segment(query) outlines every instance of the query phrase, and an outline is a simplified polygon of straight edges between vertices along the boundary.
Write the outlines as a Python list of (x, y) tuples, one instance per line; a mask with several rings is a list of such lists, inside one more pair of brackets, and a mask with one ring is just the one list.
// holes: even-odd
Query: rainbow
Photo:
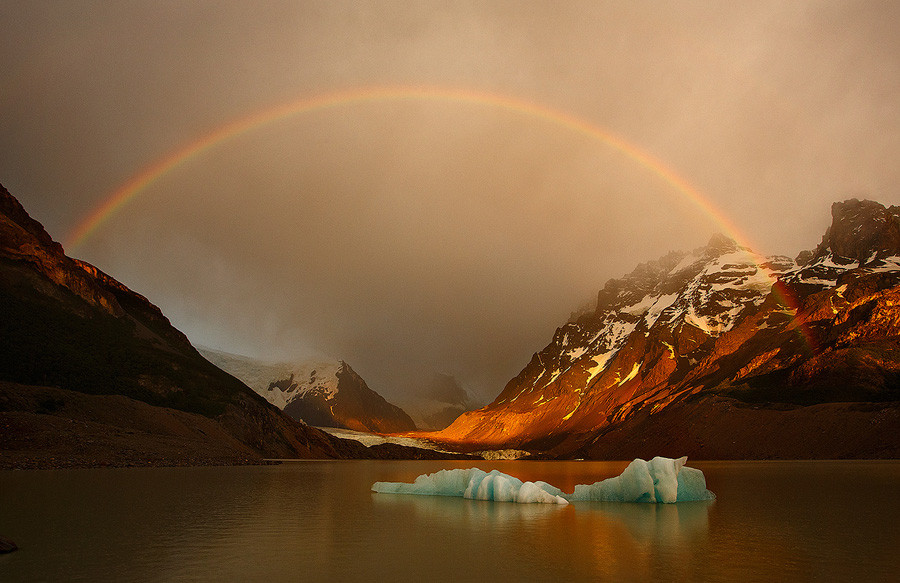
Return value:
[[(130, 201), (161, 177), (197, 158), (218, 144), (264, 126), (296, 116), (367, 102), (392, 101), (427, 101), (467, 103), (494, 107), (545, 120), (600, 142), (617, 151), (654, 174), (690, 201), (742, 247), (753, 248), (732, 221), (720, 211), (673, 169), (657, 158), (618, 135), (577, 116), (536, 103), (509, 96), (466, 89), (419, 86), (375, 86), (331, 92), (302, 98), (273, 106), (232, 121), (186, 144), (144, 168), (117, 189), (75, 226), (67, 238), (66, 248), (73, 249), (79, 246)], [(773, 286), (777, 298), (791, 309), (798, 310), (798, 302), (785, 286)], [(814, 346), (813, 337), (802, 323), (797, 326), (810, 346)]]

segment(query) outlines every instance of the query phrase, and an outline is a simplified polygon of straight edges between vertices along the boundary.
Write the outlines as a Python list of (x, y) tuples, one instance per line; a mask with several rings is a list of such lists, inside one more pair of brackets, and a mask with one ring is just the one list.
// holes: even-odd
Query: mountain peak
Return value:
[(345, 361), (310, 361), (290, 363), (275, 363), (201, 347), (200, 353), (214, 364), (244, 382), (258, 394), (293, 418), (311, 425), (338, 427), (367, 432), (371, 431), (386, 432), (415, 430), (415, 424), (403, 410), (385, 400), (381, 395), (369, 388), (364, 379)]
[(721, 233), (714, 233), (711, 237), (704, 250), (706, 255), (717, 256), (739, 250), (740, 246), (738, 244), (733, 238)]
[(878, 202), (853, 198), (832, 204), (832, 224), (827, 230), (815, 253), (815, 259), (831, 254), (865, 263), (877, 257), (900, 255), (900, 207), (894, 206), (886, 207)]

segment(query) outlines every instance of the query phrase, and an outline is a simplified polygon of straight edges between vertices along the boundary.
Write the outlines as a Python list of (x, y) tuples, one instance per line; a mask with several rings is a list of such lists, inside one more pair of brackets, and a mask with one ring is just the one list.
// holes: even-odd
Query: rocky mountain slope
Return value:
[(268, 363), (247, 357), (201, 347), (200, 352), (213, 363), (243, 381), (261, 396), (293, 418), (315, 426), (336, 427), (358, 431), (385, 433), (413, 431), (416, 427), (412, 419), (400, 408), (390, 403), (368, 387), (365, 381), (345, 362)]
[(378, 450), (334, 437), (290, 418), (235, 378), (207, 361), (152, 303), (93, 266), (66, 256), (62, 249), (4, 188), (0, 185), (0, 467), (76, 467), (106, 465), (168, 465), (259, 462), (262, 458), (417, 457), (434, 454), (397, 446)]
[[(833, 223), (816, 249), (797, 257), (761, 257), (721, 235), (691, 253), (675, 252), (641, 265), (621, 279), (610, 280), (599, 293), (596, 308), (559, 327), (553, 338), (487, 407), (465, 414), (439, 435), (446, 441), (494, 447), (514, 447), (577, 457), (629, 457), (655, 435), (658, 439), (646, 455), (688, 455), (694, 457), (894, 457), (900, 455), (897, 407), (900, 389), (900, 207), (886, 207), (871, 201), (849, 200), (832, 206)], [(846, 425), (852, 417), (866, 434), (865, 445), (847, 448)], [(792, 446), (800, 427), (827, 435), (805, 450)], [(665, 443), (679, 443), (677, 452), (664, 449)]]

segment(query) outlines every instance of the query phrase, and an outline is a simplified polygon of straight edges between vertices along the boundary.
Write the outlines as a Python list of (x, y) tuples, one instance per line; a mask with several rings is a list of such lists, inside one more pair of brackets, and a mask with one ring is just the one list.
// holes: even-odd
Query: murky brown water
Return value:
[(900, 462), (742, 462), (688, 463), (705, 471), (708, 485), (719, 497), (715, 502), (662, 505), (575, 503), (565, 507), (373, 494), (369, 489), (374, 481), (410, 481), (420, 474), (450, 467), (496, 468), (525, 480), (543, 479), (570, 492), (576, 483), (590, 483), (619, 473), (627, 464), (600, 462), (420, 462), (352, 461), (348, 462), (302, 462), (266, 467), (90, 470), (0, 472), (0, 533), (16, 541), (21, 551), (0, 557), (0, 581), (386, 581), (896, 581), (900, 572)]

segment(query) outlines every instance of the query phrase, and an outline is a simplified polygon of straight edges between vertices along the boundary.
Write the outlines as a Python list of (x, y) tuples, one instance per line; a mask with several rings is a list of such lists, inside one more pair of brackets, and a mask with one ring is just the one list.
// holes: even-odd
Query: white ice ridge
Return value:
[(459, 497), (473, 499), (525, 503), (545, 503), (566, 504), (570, 501), (594, 501), (668, 503), (709, 500), (715, 499), (715, 495), (706, 488), (705, 477), (701, 470), (685, 467), (686, 457), (675, 459), (656, 457), (649, 461), (636, 459), (618, 476), (590, 484), (576, 485), (573, 494), (565, 494), (558, 488), (544, 482), (525, 482), (495, 470), (489, 473), (476, 468), (445, 470), (419, 476), (413, 483), (377, 482), (371, 487), (374, 492), (385, 493)]

